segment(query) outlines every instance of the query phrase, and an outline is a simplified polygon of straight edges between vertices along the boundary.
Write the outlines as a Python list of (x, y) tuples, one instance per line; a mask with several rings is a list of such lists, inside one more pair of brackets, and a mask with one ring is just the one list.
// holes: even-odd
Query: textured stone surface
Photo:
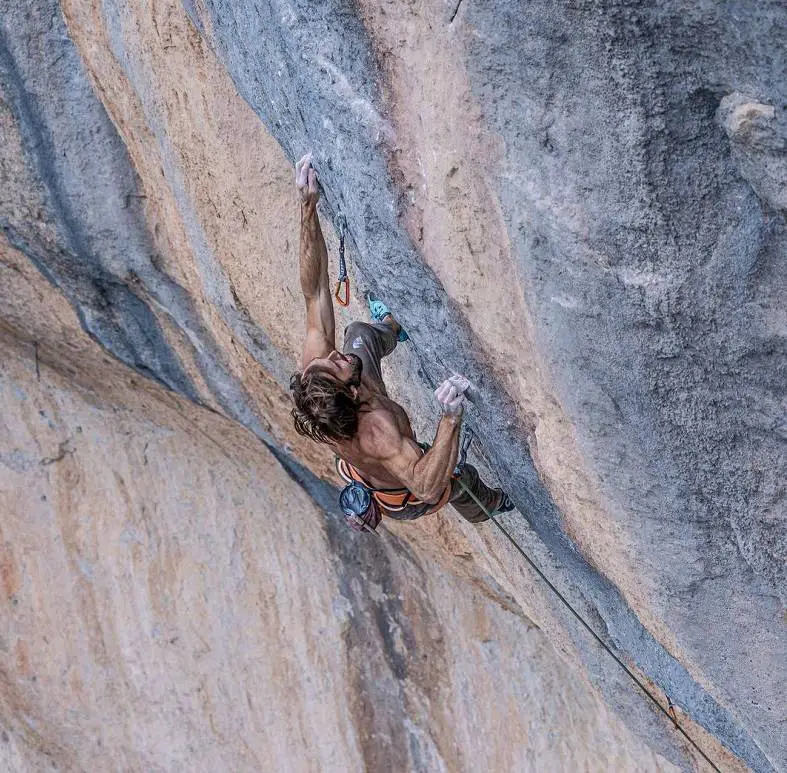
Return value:
[[(60, 292), (94, 340), (130, 367), (254, 431), (322, 503), (330, 496), (313, 477), (330, 479), (330, 457), (293, 435), (287, 420), (286, 378), (296, 361), (302, 313), (296, 290), (296, 215), (290, 163), (313, 147), (324, 188), (325, 227), (340, 209), (348, 218), (353, 279), (381, 295), (402, 319), (413, 338), (387, 369), (392, 391), (411, 409), (420, 435), (435, 427), (430, 386), (451, 367), (469, 374), (484, 400), (469, 418), (482, 438), (481, 457), (507, 483), (521, 511), (506, 521), (558, 585), (625, 659), (668, 695), (711, 755), (731, 766), (719, 741), (757, 771), (784, 769), (785, 666), (784, 579), (785, 183), (785, 8), (777, 3), (663, 3), (656, 9), (633, 3), (361, 2), (131, 1), (0, 2), (3, 24), (0, 40), (0, 213), (10, 266), (35, 265)], [(425, 523), (389, 527), (403, 546), (429, 554), (432, 568), (474, 581), (492, 576), (639, 737), (681, 768), (691, 763), (681, 742), (490, 528), (468, 529), (446, 513)], [(16, 295), (3, 295), (2, 317), (35, 340), (62, 342)], [(62, 366), (78, 370), (78, 352), (69, 348)]]
[(676, 771), (640, 741), (606, 707), (584, 676), (559, 656), (545, 636), (491, 577), (478, 571), (452, 572), (426, 552), (387, 532), (376, 541), (348, 535), (336, 515), (323, 512), (254, 436), (228, 420), (162, 390), (102, 354), (79, 329), (76, 316), (24, 259), (6, 250), (0, 270), (8, 309), (21, 300), (38, 321), (39, 348), (4, 325), (0, 329), (1, 356), (0, 487), (4, 516), (0, 530), (0, 765), (8, 773), (40, 771), (330, 771), (611, 770)]

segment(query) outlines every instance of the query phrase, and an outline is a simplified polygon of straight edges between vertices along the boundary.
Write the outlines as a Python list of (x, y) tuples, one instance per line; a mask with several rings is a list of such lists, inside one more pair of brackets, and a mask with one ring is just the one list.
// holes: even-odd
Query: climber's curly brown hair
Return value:
[(319, 442), (326, 443), (332, 440), (347, 440), (353, 438), (357, 430), (360, 403), (351, 390), (358, 383), (341, 383), (314, 366), (305, 373), (297, 372), (291, 377), (290, 388), (293, 393), (295, 405), (291, 413), (296, 431), (300, 434)]

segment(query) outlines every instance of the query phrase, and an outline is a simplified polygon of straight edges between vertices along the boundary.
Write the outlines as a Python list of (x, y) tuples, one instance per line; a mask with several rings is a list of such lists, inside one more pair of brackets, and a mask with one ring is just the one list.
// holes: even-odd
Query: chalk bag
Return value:
[(357, 481), (353, 481), (343, 488), (339, 497), (339, 503), (349, 526), (356, 531), (375, 531), (381, 520), (381, 513), (371, 491), (365, 486)]

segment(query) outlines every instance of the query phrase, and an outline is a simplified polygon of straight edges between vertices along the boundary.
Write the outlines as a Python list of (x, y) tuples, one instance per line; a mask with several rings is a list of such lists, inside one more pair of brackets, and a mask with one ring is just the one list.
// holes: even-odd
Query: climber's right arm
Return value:
[(427, 503), (437, 503), (449, 485), (458, 459), (464, 398), (463, 393), (468, 384), (460, 375), (444, 382), (435, 392), (443, 413), (431, 448), (423, 454), (411, 438), (402, 436), (395, 422), (384, 412), (378, 413), (369, 425), (369, 431), (365, 442), (370, 446), (362, 449), (380, 463), (418, 498)]
[(304, 367), (315, 358), (328, 356), (335, 348), (335, 323), (332, 298), (328, 276), (328, 255), (317, 212), (319, 193), (316, 172), (311, 166), (311, 155), (307, 154), (296, 164), (296, 184), (299, 191), (301, 206), (300, 241), (300, 284), (306, 302), (307, 320), (307, 329), (302, 361)]

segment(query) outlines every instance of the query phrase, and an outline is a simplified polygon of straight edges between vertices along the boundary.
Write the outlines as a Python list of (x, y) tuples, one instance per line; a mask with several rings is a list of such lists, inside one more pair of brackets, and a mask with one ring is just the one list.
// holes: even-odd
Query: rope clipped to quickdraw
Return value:
[(345, 251), (345, 238), (347, 227), (347, 222), (344, 214), (340, 212), (336, 219), (336, 226), (339, 232), (339, 269), (335, 295), (335, 299), (341, 306), (345, 307), (349, 306), (350, 294), (349, 279), (346, 266)]
[[(553, 584), (522, 548), (504, 526), (493, 515), (480, 500), (464, 483), (460, 478), (456, 478), (459, 485), (474, 501), (495, 525), (569, 611), (634, 682), (644, 694), (670, 721), (676, 729), (717, 773), (721, 773), (720, 769), (706, 754), (683, 728), (677, 720), (673, 703), (667, 695), (668, 708), (665, 708), (647, 687), (585, 620), (574, 608), (566, 598)], [(471, 434), (470, 430), (466, 431)]]

